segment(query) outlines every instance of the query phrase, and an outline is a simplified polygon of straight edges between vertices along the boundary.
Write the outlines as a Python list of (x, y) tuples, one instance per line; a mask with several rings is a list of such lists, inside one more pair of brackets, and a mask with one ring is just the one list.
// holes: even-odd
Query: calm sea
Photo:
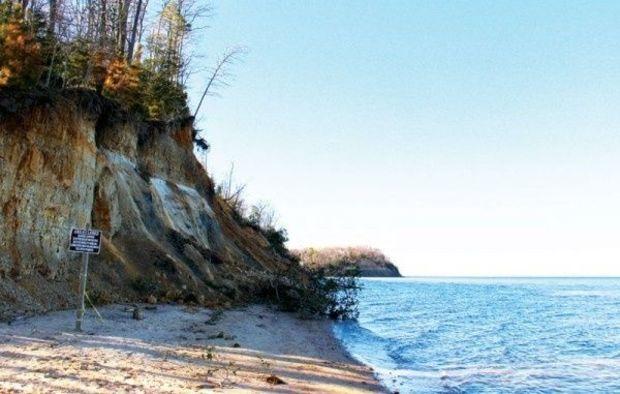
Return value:
[(340, 323), (335, 326), (335, 332), (355, 358), (374, 367), (387, 387), (402, 393), (548, 393), (559, 392), (582, 393), (620, 393), (620, 278), (405, 278), (401, 279), (362, 279), (359, 321)]

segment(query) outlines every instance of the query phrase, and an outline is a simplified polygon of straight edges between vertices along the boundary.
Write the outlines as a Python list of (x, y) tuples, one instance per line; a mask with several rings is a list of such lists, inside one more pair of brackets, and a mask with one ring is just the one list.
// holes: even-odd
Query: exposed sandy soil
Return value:
[[(0, 392), (45, 392), (113, 393), (124, 392), (150, 393), (167, 392), (239, 392), (316, 393), (380, 392), (384, 391), (374, 378), (371, 370), (350, 359), (332, 335), (329, 322), (298, 320), (292, 315), (271, 310), (263, 306), (256, 306), (224, 312), (220, 319), (209, 319), (215, 313), (207, 309), (159, 304), (154, 310), (143, 310), (144, 320), (133, 320), (130, 306), (114, 305), (99, 309), (104, 321), (99, 320), (92, 311), (88, 310), (83, 333), (74, 333), (74, 311), (57, 312), (0, 325)], [(274, 375), (281, 379), (284, 384), (270, 384), (267, 378)]]

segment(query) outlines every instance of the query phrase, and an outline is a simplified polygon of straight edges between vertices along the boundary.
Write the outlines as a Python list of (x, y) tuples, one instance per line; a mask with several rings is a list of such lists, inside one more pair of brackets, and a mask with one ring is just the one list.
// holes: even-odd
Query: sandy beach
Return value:
[(129, 305), (112, 305), (100, 309), (101, 319), (88, 309), (83, 333), (73, 332), (75, 311), (62, 311), (0, 324), (0, 392), (38, 392), (115, 393), (120, 392), (171, 393), (192, 392), (365, 393), (384, 392), (370, 369), (352, 360), (332, 335), (329, 321), (300, 320), (290, 314), (275, 311), (263, 306), (253, 306), (218, 313), (208, 309), (174, 305), (141, 306), (142, 320), (132, 319), (133, 306)]

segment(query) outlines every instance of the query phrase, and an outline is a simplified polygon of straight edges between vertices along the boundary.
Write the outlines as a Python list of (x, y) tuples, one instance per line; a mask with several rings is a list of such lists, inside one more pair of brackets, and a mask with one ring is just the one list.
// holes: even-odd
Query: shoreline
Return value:
[(33, 392), (56, 392), (60, 391), (105, 393), (114, 392), (170, 392), (177, 393), (196, 392), (365, 393), (388, 392), (377, 380), (371, 368), (355, 360), (336, 337), (329, 320), (300, 320), (292, 314), (272, 310), (268, 306), (256, 305), (218, 312), (204, 308), (179, 305), (144, 305), (141, 309), (143, 320), (132, 319), (133, 307), (125, 305), (111, 305), (100, 308), (103, 322), (89, 308), (82, 333), (73, 332), (75, 310), (59, 311), (0, 324), (0, 391)]

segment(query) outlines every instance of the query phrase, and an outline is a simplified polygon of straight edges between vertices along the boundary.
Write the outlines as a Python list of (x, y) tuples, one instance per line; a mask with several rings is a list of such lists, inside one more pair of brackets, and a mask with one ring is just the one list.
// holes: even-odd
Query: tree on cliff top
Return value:
[(294, 250), (293, 254), (308, 267), (315, 269), (321, 268), (326, 270), (330, 273), (341, 273), (351, 269), (359, 269), (360, 262), (370, 262), (378, 268), (385, 268), (398, 273), (398, 269), (394, 265), (380, 250), (368, 247), (343, 247), (311, 248)]
[(190, 115), (185, 87), (190, 71), (192, 35), (201, 27), (196, 25), (197, 21), (210, 12), (210, 7), (200, 0), (166, 0), (158, 10), (153, 9), (148, 0), (0, 0), (0, 88), (12, 87), (34, 89), (90, 88), (117, 101), (129, 110), (141, 112), (147, 117), (165, 120)]

